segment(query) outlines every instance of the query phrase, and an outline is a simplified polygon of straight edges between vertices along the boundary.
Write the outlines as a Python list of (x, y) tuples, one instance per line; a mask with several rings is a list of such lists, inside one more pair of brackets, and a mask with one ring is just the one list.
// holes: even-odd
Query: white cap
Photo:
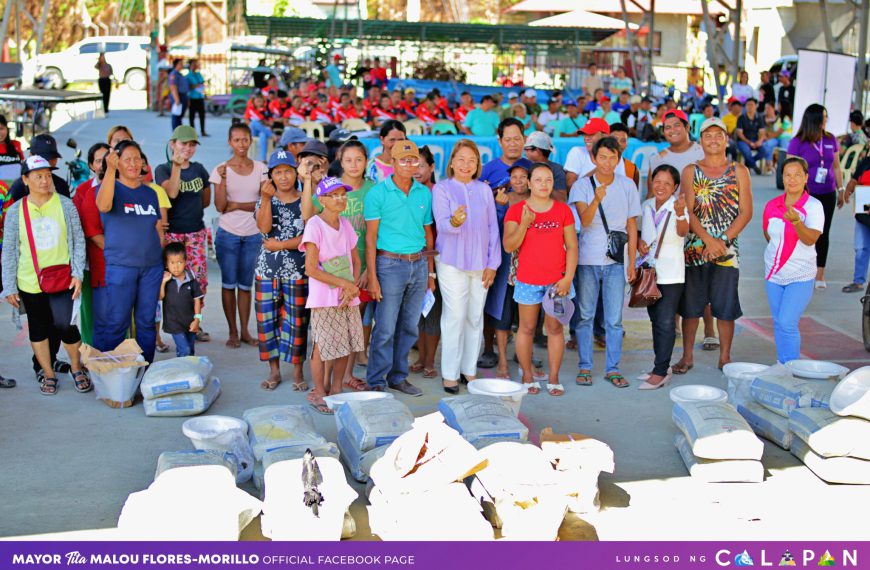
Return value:
[(528, 98), (535, 97), (537, 95), (535, 90), (530, 88), (524, 91), (524, 96)]

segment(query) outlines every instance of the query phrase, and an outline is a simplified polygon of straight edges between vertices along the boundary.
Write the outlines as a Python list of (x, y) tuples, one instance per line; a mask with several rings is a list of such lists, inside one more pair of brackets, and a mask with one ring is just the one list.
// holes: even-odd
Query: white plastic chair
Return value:
[(446, 165), (445, 161), (446, 159), (444, 150), (442, 146), (434, 144), (427, 144), (427, 146), (431, 152), (432, 152), (436, 170), (436, 174), (437, 173), (442, 176), (446, 169)]
[(417, 119), (412, 119), (403, 123), (406, 129), (406, 136), (424, 135), (426, 131), (426, 125), (421, 121)]
[(320, 140), (324, 140), (324, 128), (322, 124), (317, 122), (311, 121), (307, 121), (300, 124), (298, 127), (305, 131), (308, 137), (313, 138)]
[(645, 145), (635, 149), (630, 159), (637, 167), (641, 177), (646, 177), (649, 172), (649, 157), (658, 153), (660, 150), (657, 146), (651, 145)]
[(371, 130), (371, 128), (366, 122), (361, 119), (355, 118), (345, 120), (342, 124), (342, 127), (347, 130), (352, 132), (365, 131)]
[(483, 145), (479, 145), (479, 149), (481, 157), (482, 164), (485, 164), (493, 159), (494, 154), (491, 148)]

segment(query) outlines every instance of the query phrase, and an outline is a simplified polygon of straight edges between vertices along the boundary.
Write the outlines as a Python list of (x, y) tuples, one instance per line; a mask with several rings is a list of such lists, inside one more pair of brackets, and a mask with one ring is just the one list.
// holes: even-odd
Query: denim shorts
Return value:
[(215, 239), (216, 256), (221, 270), (222, 289), (238, 289), (251, 292), (253, 284), (256, 261), (262, 246), (263, 238), (259, 233), (249, 236), (239, 236), (231, 233), (219, 227)]
[[(552, 285), (533, 285), (524, 283), (516, 279), (514, 289), (513, 298), (519, 305), (536, 305), (542, 303), (545, 295)], [(574, 299), (575, 293), (573, 282), (567, 299)]]

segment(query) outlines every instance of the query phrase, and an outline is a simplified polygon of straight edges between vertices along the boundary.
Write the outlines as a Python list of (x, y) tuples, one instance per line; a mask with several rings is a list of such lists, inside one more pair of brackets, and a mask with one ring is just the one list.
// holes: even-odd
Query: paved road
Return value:
[[(789, 454), (770, 444), (765, 445), (766, 482), (756, 485), (700, 485), (690, 479), (671, 442), (675, 430), (670, 419), (671, 404), (666, 391), (617, 390), (600, 380), (603, 354), (597, 353), (595, 386), (580, 389), (571, 382), (577, 362), (576, 354), (567, 354), (561, 380), (568, 388), (565, 396), (556, 400), (545, 393), (524, 399), (522, 413), (534, 433), (549, 425), (558, 432), (585, 432), (610, 444), (616, 453), (617, 473), (602, 477), (603, 512), (585, 517), (594, 528), (587, 535), (609, 540), (733, 539), (832, 540), (863, 539), (870, 535), (868, 518), (847, 515), (870, 509), (866, 488), (825, 485)], [(89, 395), (77, 394), (65, 379), (56, 398), (40, 397), (30, 369), (30, 351), (25, 337), (13, 329), (8, 305), (0, 308), (0, 370), (19, 379), (19, 388), (0, 391), (0, 479), (3, 483), (0, 536), (113, 527), (127, 494), (144, 488), (152, 481), (158, 455), (163, 451), (191, 448), (181, 431), (182, 418), (146, 418), (140, 404), (126, 410), (112, 410)], [(806, 356), (836, 360), (852, 368), (867, 364), (870, 358), (861, 345), (859, 294), (841, 294), (840, 288), (851, 280), (853, 218), (840, 211), (834, 223), (827, 290), (816, 292), (804, 322)], [(271, 394), (258, 388), (267, 371), (252, 346), (227, 351), (225, 327), (216, 286), (208, 294), (205, 326), (214, 340), (198, 347), (199, 353), (212, 358), (225, 390), (210, 412), (240, 417), (245, 409), (266, 404), (303, 403), (303, 395), (291, 391), (288, 382)], [(769, 363), (775, 360), (763, 280), (761, 213), (765, 202), (777, 194), (771, 177), (753, 177), (755, 217), (741, 238), (742, 262), (740, 292), (745, 316), (739, 323), (733, 354), (737, 360)], [(161, 159), (170, 130), (169, 119), (142, 112), (118, 111), (108, 119), (68, 125), (56, 134), (61, 142), (73, 134), (83, 148), (101, 139), (113, 123), (130, 126), (155, 166)], [(644, 311), (626, 311), (627, 340), (622, 369), (630, 380), (652, 365), (649, 322)], [(229, 120), (208, 119), (212, 137), (205, 140), (196, 157), (209, 169), (229, 156), (224, 142)], [(695, 370), (677, 382), (725, 386), (725, 380), (716, 367), (716, 354), (697, 351)], [(410, 379), (425, 389), (424, 397), (413, 399), (400, 396), (417, 416), (434, 410), (442, 394), (437, 381), (415, 377)], [(334, 419), (318, 415), (317, 424), (325, 437), (335, 441)], [(361, 536), (368, 536), (362, 499), (354, 507)], [(211, 283), (220, 282), (216, 264), (211, 264)]]

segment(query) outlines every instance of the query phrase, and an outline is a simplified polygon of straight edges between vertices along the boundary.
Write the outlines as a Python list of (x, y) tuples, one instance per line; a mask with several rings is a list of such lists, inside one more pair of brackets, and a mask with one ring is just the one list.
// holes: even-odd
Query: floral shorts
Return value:
[(360, 312), (358, 307), (330, 307), (312, 309), (309, 330), (312, 350), (315, 345), (319, 348), (321, 361), (329, 361), (338, 359), (349, 355), (353, 352), (361, 352), (365, 349), (364, 345), (362, 324)]
[(208, 283), (208, 277), (206, 261), (207, 255), (208, 232), (205, 228), (196, 232), (188, 233), (171, 233), (167, 232), (165, 235), (167, 242), (174, 242), (183, 243), (185, 246), (187, 262), (187, 267), (194, 275), (204, 293), (206, 292)]

